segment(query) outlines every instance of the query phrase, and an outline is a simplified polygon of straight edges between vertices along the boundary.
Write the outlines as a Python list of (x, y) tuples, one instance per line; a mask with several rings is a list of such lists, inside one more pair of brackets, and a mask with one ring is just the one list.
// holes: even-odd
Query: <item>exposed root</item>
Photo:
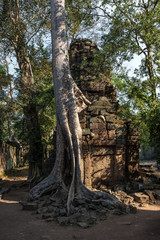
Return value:
[(72, 180), (68, 195), (67, 202), (67, 210), (69, 214), (70, 210), (70, 206), (72, 201), (73, 201), (74, 197), (74, 190), (75, 176), (75, 164), (73, 167), (74, 169), (74, 173), (73, 171), (74, 175), (73, 173), (74, 177), (73, 175)]
[(70, 211), (68, 213), (66, 204), (67, 198), (67, 190), (65, 193), (60, 185), (56, 192), (52, 195), (47, 196), (41, 199), (37, 213), (41, 214), (42, 218), (48, 221), (56, 221), (62, 225), (75, 224), (82, 227), (88, 227), (100, 221), (108, 218), (111, 214), (118, 215), (129, 213), (129, 212), (136, 213), (135, 209), (131, 208), (131, 205), (128, 206), (120, 202), (113, 196), (105, 192), (101, 192), (91, 191), (84, 187), (86, 186), (81, 186), (81, 195), (77, 194), (73, 200), (69, 208)]
[(54, 177), (49, 176), (43, 180), (38, 184), (31, 189), (30, 194), (29, 196), (30, 200), (34, 200), (39, 198), (46, 193), (53, 191), (57, 189), (61, 186), (62, 186), (62, 184), (59, 180), (52, 178)]
[(84, 109), (89, 105), (92, 103), (84, 96), (84, 95), (78, 87), (76, 83), (72, 80), (73, 88), (74, 88), (74, 92), (76, 99), (77, 111), (80, 112)]
[(119, 207), (117, 208), (125, 207), (125, 204), (122, 203), (117, 200), (117, 198), (110, 194), (106, 192), (96, 191), (89, 190), (89, 189), (84, 186), (86, 185), (81, 184), (80, 188), (80, 192), (78, 193), (78, 197), (87, 199), (92, 200), (99, 200), (104, 201), (112, 206)]

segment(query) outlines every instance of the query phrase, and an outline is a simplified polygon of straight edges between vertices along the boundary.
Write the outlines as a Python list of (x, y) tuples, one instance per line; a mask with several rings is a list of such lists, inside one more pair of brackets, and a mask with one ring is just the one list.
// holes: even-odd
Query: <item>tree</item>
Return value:
[(7, 75), (7, 73), (6, 69), (4, 65), (0, 65), (0, 113), (1, 111), (0, 120), (0, 139), (2, 140), (6, 140), (7, 136), (7, 126), (6, 109), (6, 103), (7, 95), (6, 91), (10, 83), (10, 81)]
[[(23, 110), (27, 126), (29, 143), (30, 148), (29, 151), (30, 158), (29, 165), (29, 179), (33, 180), (41, 175), (42, 168), (43, 162), (43, 148), (41, 138), (41, 134), (36, 103), (34, 96), (35, 96), (34, 77), (31, 63), (28, 52), (28, 45), (30, 41), (40, 30), (45, 23), (48, 16), (48, 12), (44, 12), (47, 8), (47, 1), (36, 1), (32, 2), (16, 0), (12, 1), (8, 0), (2, 2), (0, 14), (1, 24), (1, 41), (4, 42), (8, 49), (12, 49), (15, 53), (17, 61), (19, 66), (20, 72), (19, 91), (23, 99)], [(29, 32), (34, 29), (34, 32)], [(33, 7), (30, 9), (31, 5)]]
[(50, 149), (53, 149), (52, 136), (53, 138), (53, 132), (55, 128), (56, 124), (55, 108), (55, 104), (53, 86), (52, 65), (52, 52), (50, 44), (46, 46), (44, 46), (43, 40), (39, 39), (38, 43), (38, 47), (37, 45), (36, 49), (33, 43), (30, 47), (29, 45), (29, 57), (31, 61), (35, 84), (36, 85), (35, 96), (37, 104), (39, 120), (41, 131), (42, 141), (44, 152), (44, 160), (48, 154)]
[(69, 62), (65, 24), (65, 0), (51, 0), (51, 12), (52, 34), (53, 74), (54, 86), (55, 100), (57, 123), (56, 146), (56, 158), (54, 167), (50, 175), (37, 185), (30, 191), (30, 198), (35, 199), (48, 192), (54, 192), (54, 197), (64, 198), (67, 199), (67, 205), (68, 213), (70, 210), (70, 206), (75, 196), (88, 198), (103, 197), (107, 198), (110, 203), (117, 203), (117, 200), (107, 193), (97, 192), (92, 192), (83, 185), (83, 178), (82, 174), (83, 170), (83, 161), (81, 152), (82, 136), (82, 132), (79, 121), (78, 112), (82, 110), (89, 102), (75, 84), (71, 76), (69, 66)]
[(67, 39), (68, 41), (72, 41), (92, 28), (96, 23), (97, 21), (97, 12), (96, 10), (97, 0), (87, 0), (89, 1), (83, 0), (67, 0), (65, 4), (66, 6), (66, 31)]
[[(142, 134), (142, 138), (146, 140), (148, 134), (148, 140), (156, 145), (155, 136), (151, 137), (153, 132), (151, 128), (150, 120), (151, 114), (159, 123), (159, 118), (154, 115), (152, 109), (156, 107), (159, 112), (159, 97), (158, 90), (160, 86), (159, 63), (160, 56), (159, 51), (159, 30), (160, 18), (159, 13), (160, 5), (159, 1), (151, 0), (127, 1), (103, 0), (101, 8), (109, 20), (108, 25), (108, 32), (102, 36), (103, 48), (106, 54), (106, 60), (111, 67), (116, 67), (113, 72), (113, 79), (119, 91), (126, 110), (126, 103), (132, 113), (130, 116), (135, 119), (139, 126)], [(134, 71), (134, 76), (130, 77), (127, 72), (121, 72), (118, 77), (117, 67), (121, 67), (123, 62), (132, 60), (135, 54), (140, 55), (142, 60), (140, 67)], [(158, 127), (156, 131), (158, 138), (159, 132)], [(147, 134), (145, 134), (147, 128)]]
[(133, 58), (133, 54), (143, 55), (143, 59), (141, 68), (143, 68), (141, 72), (141, 77), (148, 76), (148, 85), (150, 89), (150, 95), (153, 101), (157, 96), (156, 89), (159, 84), (157, 77), (157, 69), (159, 57), (159, 25), (160, 21), (159, 12), (160, 4), (159, 6), (159, 1), (150, 0), (144, 1), (141, 0), (137, 1), (134, 0), (130, 1), (118, 1), (114, 0), (112, 1), (103, 1), (103, 3), (109, 2), (114, 10), (112, 14), (110, 15), (111, 19), (109, 32), (104, 37), (106, 48), (107, 44), (112, 47), (113, 55), (117, 57), (121, 60), (129, 60)]

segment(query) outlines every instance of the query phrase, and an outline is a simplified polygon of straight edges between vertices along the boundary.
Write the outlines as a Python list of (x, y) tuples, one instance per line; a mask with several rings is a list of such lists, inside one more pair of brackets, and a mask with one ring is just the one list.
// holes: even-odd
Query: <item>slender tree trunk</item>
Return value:
[(84, 170), (79, 166), (83, 166), (82, 162), (83, 162), (81, 151), (82, 137), (82, 131), (80, 125), (78, 114), (78, 103), (77, 92), (81, 99), (81, 105), (83, 106), (85, 99), (74, 83), (70, 73), (68, 52), (65, 25), (65, 0), (51, 0), (51, 12), (52, 34), (53, 73), (56, 108), (57, 124), (56, 151), (56, 159), (54, 167), (50, 175), (30, 191), (30, 198), (35, 199), (48, 192), (52, 192), (56, 191), (56, 195), (62, 196), (62, 194), (67, 197), (67, 208), (69, 213), (70, 205), (75, 195), (79, 197), (86, 197), (91, 198), (103, 196), (108, 197), (112, 201), (114, 198), (105, 193), (96, 193), (89, 190), (83, 185), (81, 177), (81, 170)]
[[(8, 113), (8, 128), (9, 138), (10, 142), (14, 137), (15, 139), (14, 135), (13, 130), (12, 132), (11, 117), (10, 110)], [(9, 88), (8, 99), (7, 103), (8, 105), (12, 104), (12, 98), (13, 90), (12, 81), (10, 78), (10, 84)], [(10, 75), (9, 68), (7, 60), (7, 58), (5, 55), (5, 62), (7, 70), (7, 74), (9, 78)]]
[[(10, 107), (12, 107), (13, 101), (12, 102), (13, 98), (13, 88), (12, 79), (10, 79), (10, 77), (9, 64), (7, 60), (7, 57), (6, 52), (5, 55), (5, 63), (7, 71), (7, 75), (10, 81), (9, 86), (8, 98), (7, 103), (9, 110), (7, 114), (8, 116), (8, 129), (9, 137), (9, 141), (13, 143), (20, 149), (21, 149), (22, 152), (22, 146), (15, 136), (12, 128), (12, 124), (11, 120), (12, 118), (10, 110)], [(5, 50), (3, 51), (5, 52)]]
[(152, 47), (150, 46), (146, 47), (148, 48), (148, 60), (147, 58), (146, 64), (148, 69), (149, 79), (150, 79), (151, 91), (152, 100), (155, 100), (157, 98), (156, 91), (156, 83), (154, 77), (154, 70), (153, 66), (152, 53)]

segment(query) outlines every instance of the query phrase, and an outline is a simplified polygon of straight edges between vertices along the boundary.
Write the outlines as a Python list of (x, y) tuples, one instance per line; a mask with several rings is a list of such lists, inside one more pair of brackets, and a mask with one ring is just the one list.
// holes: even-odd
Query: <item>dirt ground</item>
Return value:
[(6, 182), (4, 183), (3, 187), (11, 187), (11, 189), (8, 193), (4, 195), (2, 200), (0, 200), (0, 240), (121, 240), (119, 239), (128, 240), (160, 240), (160, 201), (153, 205), (147, 205), (143, 208), (139, 208), (137, 214), (132, 214), (117, 216), (111, 216), (106, 220), (99, 223), (95, 225), (90, 228), (85, 229), (75, 226), (61, 226), (54, 222), (47, 222), (39, 218), (39, 215), (33, 212), (27, 211), (23, 211), (22, 207), (19, 203), (20, 200), (26, 200), (28, 193), (26, 187), (17, 188), (16, 186), (26, 180), (26, 177), (23, 172), (23, 176), (14, 177), (6, 178)]

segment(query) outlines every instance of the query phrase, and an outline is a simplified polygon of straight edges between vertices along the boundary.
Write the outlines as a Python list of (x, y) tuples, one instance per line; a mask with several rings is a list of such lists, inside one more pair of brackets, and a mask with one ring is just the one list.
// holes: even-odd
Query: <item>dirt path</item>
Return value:
[[(57, 223), (51, 222), (48, 223), (43, 220), (39, 219), (39, 215), (32, 212), (24, 211), (19, 203), (20, 200), (25, 200), (28, 194), (25, 188), (20, 188), (12, 187), (10, 192), (4, 195), (3, 200), (0, 200), (0, 240), (121, 240), (119, 239), (128, 240), (160, 240), (160, 201), (155, 205), (148, 205), (142, 209), (138, 210), (137, 214), (131, 214), (120, 216), (112, 216), (107, 220), (100, 223), (92, 227), (87, 229), (83, 229), (79, 227), (73, 226), (59, 226)], [(25, 179), (24, 175), (23, 177), (14, 177), (9, 179), (5, 184), (5, 186), (12, 186), (19, 183)]]

